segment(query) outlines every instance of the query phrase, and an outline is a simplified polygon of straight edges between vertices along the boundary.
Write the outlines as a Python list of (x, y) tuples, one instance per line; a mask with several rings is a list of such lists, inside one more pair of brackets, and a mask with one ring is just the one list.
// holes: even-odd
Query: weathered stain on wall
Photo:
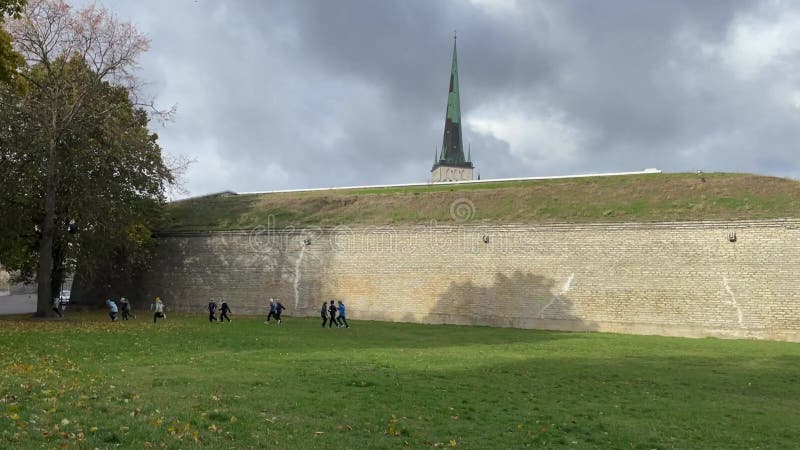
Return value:
[(428, 226), (389, 228), (289, 230), (166, 235), (159, 238), (155, 268), (143, 277), (137, 296), (140, 303), (159, 294), (173, 310), (202, 312), (208, 299), (226, 299), (236, 313), (265, 313), (268, 297), (278, 297), (288, 308), (288, 315), (316, 316), (323, 300), (344, 299), (351, 319), (463, 324), (569, 330), (591, 330), (644, 334), (754, 338), (800, 341), (800, 220), (772, 220), (766, 221), (527, 226)]

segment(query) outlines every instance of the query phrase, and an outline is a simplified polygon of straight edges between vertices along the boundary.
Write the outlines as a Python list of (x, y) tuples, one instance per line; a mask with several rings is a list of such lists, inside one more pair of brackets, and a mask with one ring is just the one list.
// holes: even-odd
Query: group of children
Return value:
[[(128, 321), (131, 317), (136, 320), (136, 316), (132, 311), (131, 304), (126, 298), (122, 297), (119, 301), (119, 305), (111, 298), (107, 299), (106, 304), (109, 310), (109, 316), (112, 322), (118, 320), (117, 316), (121, 308), (121, 318)], [(154, 316), (153, 320), (155, 324), (159, 318), (166, 318), (164, 311), (165, 307), (160, 297), (156, 297), (154, 302), (151, 306), (151, 311), (154, 311)]]
[[(346, 309), (344, 303), (339, 299), (338, 306), (334, 304), (334, 300), (330, 300), (330, 304), (323, 302), (321, 310), (322, 325), (323, 329), (327, 323), (330, 329), (335, 324), (339, 327), (350, 328), (346, 318)], [(119, 305), (111, 298), (107, 299), (106, 303), (111, 321), (117, 321), (120, 309), (122, 320), (136, 319), (132, 311), (130, 302), (122, 296), (119, 301)], [(226, 320), (230, 322), (231, 309), (226, 301), (216, 302), (211, 300), (208, 304), (209, 322), (218, 322), (222, 323)], [(265, 323), (269, 323), (273, 317), (278, 324), (282, 324), (281, 313), (287, 309), (278, 299), (269, 298), (269, 312)], [(165, 306), (160, 297), (156, 297), (150, 309), (155, 312), (153, 320), (155, 324), (159, 318), (165, 319)], [(219, 309), (219, 318), (216, 314)]]
[(281, 304), (279, 300), (270, 298), (269, 312), (267, 317), (267, 321), (263, 323), (269, 324), (271, 318), (275, 318), (278, 324), (282, 324), (281, 316), (282, 312), (286, 309), (284, 305)]
[(129, 320), (132, 316), (135, 320), (135, 314), (132, 313), (130, 302), (126, 298), (122, 297), (119, 301), (119, 305), (111, 298), (107, 299), (106, 304), (109, 309), (109, 315), (112, 321), (118, 321), (117, 316), (121, 308), (122, 312), (121, 317), (124, 320)]
[(217, 322), (224, 323), (224, 320), (231, 321), (228, 315), (231, 311), (226, 301), (222, 301), (219, 306), (220, 314), (219, 318), (217, 320), (216, 313), (218, 307), (217, 303), (211, 300), (208, 305), (209, 317), (209, 322)]
[[(349, 328), (346, 318), (346, 311), (344, 303), (340, 300), (338, 302), (338, 307), (334, 304), (334, 300), (331, 300), (329, 305), (323, 302), (321, 310), (322, 326), (324, 328), (327, 322), (330, 329), (334, 323), (339, 327)], [(338, 311), (338, 317), (336, 316)]]

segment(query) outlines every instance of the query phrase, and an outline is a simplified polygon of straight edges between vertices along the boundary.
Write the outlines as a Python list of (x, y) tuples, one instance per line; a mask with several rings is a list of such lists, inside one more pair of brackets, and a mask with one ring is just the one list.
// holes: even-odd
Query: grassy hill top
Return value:
[(800, 182), (788, 179), (747, 174), (715, 173), (701, 175), (679, 173), (500, 182), (458, 185), (438, 185), (315, 191), (202, 197), (168, 204), (167, 217), (161, 231), (206, 231), (239, 230), (268, 225), (275, 227), (404, 225), (437, 223), (454, 224), (468, 216), (472, 224), (505, 223), (536, 223), (640, 222), (737, 219), (800, 218)]

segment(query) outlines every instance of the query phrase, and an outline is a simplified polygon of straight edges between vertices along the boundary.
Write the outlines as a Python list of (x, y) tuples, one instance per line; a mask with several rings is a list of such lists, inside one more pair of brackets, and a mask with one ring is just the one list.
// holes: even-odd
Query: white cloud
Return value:
[(751, 13), (739, 15), (732, 23), (729, 29), (727, 40), (720, 49), (721, 58), (740, 78), (749, 79), (759, 76), (765, 71), (776, 66), (793, 65), (800, 54), (800, 11), (786, 11), (786, 4), (781, 2), (768, 2)]
[(217, 192), (230, 189), (232, 178), (236, 170), (234, 163), (224, 156), (224, 148), (217, 139), (210, 137), (191, 136), (175, 137), (170, 136), (160, 138), (160, 144), (165, 148), (177, 148), (181, 149), (192, 148), (191, 152), (180, 152), (179, 154), (193, 159), (185, 174), (185, 188), (189, 195), (194, 195), (213, 192)]
[(587, 136), (575, 124), (571, 123), (563, 111), (549, 110), (543, 113), (532, 113), (524, 108), (516, 107), (489, 107), (474, 111), (466, 118), (466, 122), (475, 132), (490, 135), (494, 138), (508, 143), (511, 154), (529, 166), (540, 168), (544, 167), (557, 168), (573, 165), (578, 161), (587, 141)]
[(488, 13), (493, 14), (504, 15), (513, 14), (519, 11), (517, 0), (469, 0), (470, 3), (479, 7)]

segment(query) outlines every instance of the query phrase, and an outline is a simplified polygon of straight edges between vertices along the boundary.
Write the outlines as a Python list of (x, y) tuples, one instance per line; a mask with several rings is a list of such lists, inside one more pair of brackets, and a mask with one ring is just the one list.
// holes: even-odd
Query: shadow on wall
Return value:
[(87, 276), (88, 270), (78, 274), (73, 292), (83, 306), (103, 308), (106, 298), (128, 297), (135, 311), (147, 311), (156, 295), (161, 297), (169, 311), (205, 313), (209, 300), (228, 301), (236, 314), (266, 314), (270, 297), (277, 298), (289, 308), (289, 316), (298, 313), (298, 309), (311, 315), (317, 308), (310, 298), (317, 298), (322, 288), (318, 274), (325, 271), (329, 264), (330, 254), (324, 244), (306, 245), (308, 236), (297, 232), (281, 233), (260, 232), (256, 230), (248, 233), (220, 233), (189, 235), (161, 236), (156, 241), (151, 269), (144, 271), (122, 270), (112, 265), (91, 271), (92, 277)]
[[(98, 267), (79, 267), (73, 285), (71, 303), (84, 309), (106, 308), (105, 300), (111, 298), (117, 300), (125, 296), (131, 303), (134, 313), (148, 312), (156, 294), (165, 300), (169, 311), (180, 311), (184, 310), (171, 294), (182, 290), (185, 285), (202, 286), (201, 280), (205, 271), (203, 265), (193, 264), (197, 262), (188, 257), (186, 242), (168, 242), (157, 240), (151, 261), (152, 268), (148, 270), (139, 270), (110, 261)], [(166, 266), (162, 263), (166, 260), (172, 263), (190, 263), (177, 266)], [(153, 289), (154, 284), (158, 287)]]
[(106, 308), (105, 301), (109, 298), (119, 299), (121, 297), (126, 297), (135, 303), (139, 291), (140, 275), (131, 270), (111, 264), (107, 267), (88, 270), (80, 267), (73, 280), (70, 298), (70, 309), (79, 310)]
[(286, 315), (294, 315), (298, 308), (308, 307), (311, 312), (316, 306), (296, 301), (312, 297), (310, 293), (319, 290), (319, 279), (313, 275), (323, 269), (329, 257), (324, 253), (325, 245), (308, 245), (306, 241), (309, 237), (304, 234), (294, 232), (280, 233), (256, 230), (248, 233), (218, 233), (209, 235), (165, 237), (159, 240), (157, 254), (153, 269), (145, 275), (141, 290), (143, 298), (152, 300), (155, 295), (160, 295), (171, 310), (176, 311), (205, 313), (207, 304), (211, 300), (223, 300), (228, 301), (236, 314), (267, 314), (268, 299), (272, 297), (278, 299), (289, 308)]
[(570, 273), (562, 281), (535, 274), (517, 271), (509, 275), (496, 272), (491, 286), (479, 286), (470, 281), (461, 283), (451, 282), (447, 289), (440, 295), (434, 306), (421, 320), (427, 323), (444, 323), (576, 331), (597, 331), (597, 326), (594, 322), (585, 320), (574, 315), (572, 303), (568, 295), (576, 275)]
[(165, 236), (157, 241), (157, 248), (152, 269), (144, 274), (140, 297), (146, 309), (157, 295), (165, 302), (169, 311), (206, 314), (208, 301), (228, 301), (236, 314), (246, 313), (250, 310), (263, 309), (264, 298), (255, 294), (264, 290), (263, 284), (268, 281), (268, 277), (262, 275), (274, 264), (273, 258), (283, 256), (273, 254), (269, 258), (249, 241), (247, 235), (221, 233), (209, 235)]

